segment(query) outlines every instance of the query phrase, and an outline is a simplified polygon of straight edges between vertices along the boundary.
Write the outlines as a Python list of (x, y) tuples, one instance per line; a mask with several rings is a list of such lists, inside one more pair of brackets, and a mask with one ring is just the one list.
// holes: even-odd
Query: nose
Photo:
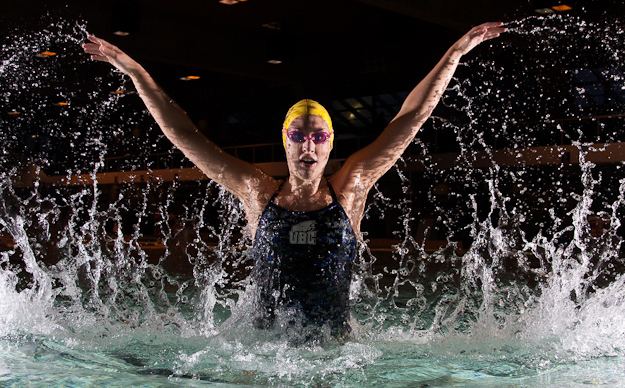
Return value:
[(315, 146), (316, 146), (312, 139), (313, 138), (308, 137), (304, 142), (302, 145), (302, 151), (305, 152), (313, 152), (313, 154), (315, 150)]

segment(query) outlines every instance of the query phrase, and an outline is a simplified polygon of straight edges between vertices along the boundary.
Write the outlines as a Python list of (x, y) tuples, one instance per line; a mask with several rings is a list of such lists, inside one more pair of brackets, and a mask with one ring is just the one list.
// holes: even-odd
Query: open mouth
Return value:
[(312, 166), (317, 163), (317, 161), (313, 159), (309, 158), (304, 158), (300, 160), (300, 164), (301, 163), (308, 167), (311, 166)]

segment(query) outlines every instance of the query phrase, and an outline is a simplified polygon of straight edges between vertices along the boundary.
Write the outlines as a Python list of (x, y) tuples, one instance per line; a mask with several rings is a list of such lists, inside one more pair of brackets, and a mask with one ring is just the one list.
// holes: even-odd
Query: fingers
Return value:
[(90, 34), (88, 34), (87, 37), (88, 40), (92, 42), (97, 44), (101, 44), (101, 40), (94, 35)]
[(485, 41), (491, 39), (497, 38), (503, 33), (507, 31), (507, 28), (503, 27), (503, 23), (499, 22), (491, 22), (489, 23), (485, 23), (473, 28), (471, 36), (474, 38), (478, 38), (482, 40), (480, 41)]
[(491, 28), (503, 27), (504, 25), (504, 23), (499, 21), (497, 22), (489, 22), (480, 24), (478, 27)]
[(474, 27), (460, 39), (456, 43), (453, 47), (464, 55), (470, 51), (476, 46), (480, 44), (481, 42), (498, 37), (503, 33), (507, 31), (507, 29), (502, 22), (487, 22)]
[(116, 47), (109, 43), (104, 40), (97, 37), (95, 35), (89, 34), (86, 38), (90, 41), (85, 43), (81, 45), (83, 49), (86, 53), (91, 55), (91, 59), (110, 62), (110, 58), (114, 58), (116, 55)]
[(472, 35), (491, 34), (496, 33), (500, 34), (507, 31), (507, 29), (502, 22), (487, 22), (472, 28), (470, 32)]
[(498, 33), (494, 33), (496, 34), (488, 34), (484, 35), (483, 40), (484, 41), (495, 38), (499, 37), (501, 35)]
[(99, 38), (94, 35), (88, 33), (87, 38), (88, 40), (100, 46), (106, 47), (110, 49), (114, 49), (116, 47), (115, 46), (103, 39)]
[(105, 62), (109, 62), (109, 61), (106, 57), (99, 55), (92, 55), (89, 57), (93, 60), (101, 61)]
[(100, 54), (99, 45), (91, 43), (86, 43), (82, 45), (82, 47), (86, 53), (91, 54)]
[(483, 37), (485, 40), (495, 38), (499, 36), (503, 33), (507, 31), (507, 29), (502, 27), (492, 27), (494, 28), (489, 28), (486, 32)]
[(87, 38), (91, 43), (83, 43), (81, 46), (84, 50), (86, 53), (94, 55), (101, 55), (100, 48), (102, 45), (101, 40), (94, 35), (88, 33)]
[(85, 53), (90, 54), (91, 59), (94, 60), (101, 60), (108, 61), (106, 55), (99, 50), (99, 46), (94, 44), (83, 44), (82, 46)]

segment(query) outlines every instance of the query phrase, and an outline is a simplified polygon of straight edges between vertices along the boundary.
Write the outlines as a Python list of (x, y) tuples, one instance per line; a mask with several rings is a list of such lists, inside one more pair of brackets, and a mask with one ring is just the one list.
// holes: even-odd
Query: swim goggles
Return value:
[(329, 133), (321, 131), (317, 132), (313, 132), (306, 136), (302, 131), (294, 130), (287, 132), (287, 137), (292, 141), (296, 143), (303, 143), (308, 140), (312, 140), (316, 144), (322, 144), (329, 140), (331, 136)]

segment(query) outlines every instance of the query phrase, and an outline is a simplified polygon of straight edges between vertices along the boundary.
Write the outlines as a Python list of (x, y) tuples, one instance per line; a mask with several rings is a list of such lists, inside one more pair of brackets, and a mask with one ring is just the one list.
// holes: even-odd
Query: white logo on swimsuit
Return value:
[(310, 221), (305, 221), (292, 226), (289, 235), (289, 240), (291, 244), (299, 244), (316, 245), (316, 221), (312, 220)]

